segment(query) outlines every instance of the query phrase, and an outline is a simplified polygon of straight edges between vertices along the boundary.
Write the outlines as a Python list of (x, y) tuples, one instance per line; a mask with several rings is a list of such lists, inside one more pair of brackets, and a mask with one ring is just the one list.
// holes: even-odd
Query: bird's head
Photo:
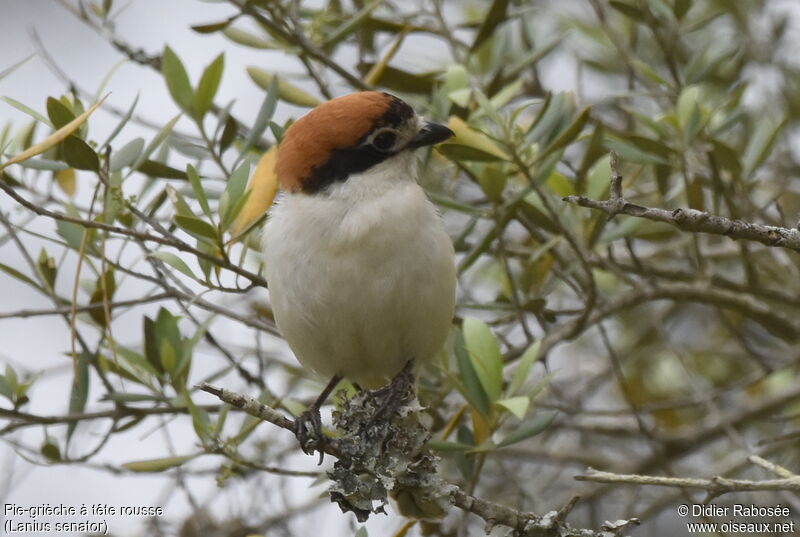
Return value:
[(443, 141), (454, 134), (446, 126), (422, 120), (407, 103), (397, 97), (377, 91), (365, 91), (336, 98), (318, 106), (292, 124), (287, 130), (278, 150), (277, 175), (281, 187), (284, 191), (311, 194), (322, 191), (334, 183), (346, 181), (350, 175), (363, 172), (402, 153)]

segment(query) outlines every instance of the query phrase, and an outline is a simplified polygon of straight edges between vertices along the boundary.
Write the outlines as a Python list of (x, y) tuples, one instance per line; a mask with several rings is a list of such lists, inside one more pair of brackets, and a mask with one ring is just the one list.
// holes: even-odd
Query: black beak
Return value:
[(441, 124), (430, 122), (426, 122), (414, 138), (408, 143), (407, 147), (411, 149), (416, 149), (422, 147), (436, 144), (454, 136), (454, 133), (447, 127)]

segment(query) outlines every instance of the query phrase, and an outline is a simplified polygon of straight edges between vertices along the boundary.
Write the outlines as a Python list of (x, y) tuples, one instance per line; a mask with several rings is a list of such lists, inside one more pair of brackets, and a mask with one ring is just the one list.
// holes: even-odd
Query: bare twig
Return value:
[(618, 474), (596, 470), (589, 468), (586, 474), (575, 476), (575, 480), (603, 483), (659, 486), (683, 488), (700, 489), (716, 493), (724, 493), (744, 491), (775, 491), (782, 490), (800, 492), (800, 476), (778, 479), (759, 481), (732, 479), (718, 476), (709, 479), (669, 477), (626, 474)]
[(689, 208), (680, 208), (669, 210), (644, 206), (628, 202), (622, 197), (621, 186), (621, 177), (616, 167), (616, 157), (613, 161), (611, 184), (611, 198), (603, 201), (573, 195), (562, 198), (565, 202), (601, 211), (612, 217), (621, 214), (666, 223), (684, 231), (699, 232), (730, 237), (735, 240), (744, 240), (758, 242), (771, 247), (779, 247), (800, 252), (800, 230), (796, 229), (751, 223), (737, 219), (732, 219)]

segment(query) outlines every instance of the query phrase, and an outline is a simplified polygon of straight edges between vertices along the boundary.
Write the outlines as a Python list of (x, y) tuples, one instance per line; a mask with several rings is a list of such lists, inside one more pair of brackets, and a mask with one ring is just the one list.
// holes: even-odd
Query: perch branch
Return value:
[[(620, 523), (606, 523), (599, 531), (573, 528), (563, 520), (572, 508), (577, 500), (573, 499), (559, 510), (554, 510), (542, 515), (517, 510), (510, 507), (471, 495), (454, 485), (441, 481), (435, 494), (450, 497), (454, 506), (484, 519), (487, 531), (498, 525), (507, 527), (517, 531), (519, 535), (529, 537), (546, 537), (557, 535), (564, 537), (588, 537), (615, 536), (631, 526), (639, 523), (636, 518)], [(201, 384), (198, 388), (243, 411), (248, 414), (294, 433), (295, 429), (295, 422), (274, 409), (249, 396), (206, 384)], [(341, 459), (347, 455), (335, 439), (328, 439), (321, 448), (327, 454)]]

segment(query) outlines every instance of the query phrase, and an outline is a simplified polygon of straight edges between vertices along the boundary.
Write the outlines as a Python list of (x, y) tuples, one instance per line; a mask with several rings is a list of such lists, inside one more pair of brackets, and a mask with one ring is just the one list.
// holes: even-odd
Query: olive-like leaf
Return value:
[(85, 122), (88, 118), (105, 100), (107, 95), (73, 120), (50, 135), (40, 142), (13, 157), (4, 163), (0, 164), (0, 170), (1, 170), (12, 164), (22, 162), (44, 152), (58, 144), (67, 138)]
[(491, 402), (498, 400), (502, 390), (503, 378), (503, 363), (498, 342), (486, 323), (476, 318), (468, 317), (464, 319), (463, 328), (465, 348), (469, 354), (470, 359), (480, 382)]
[(488, 12), (481, 25), (470, 50), (473, 52), (482, 44), (495, 33), (495, 28), (506, 20), (509, 2), (508, 0), (494, 0), (488, 11)]
[(144, 460), (134, 461), (122, 464), (121, 466), (126, 469), (133, 472), (150, 473), (160, 472), (180, 466), (197, 457), (199, 455), (188, 455), (186, 456), (177, 456)]
[(169, 46), (165, 46), (162, 56), (162, 72), (170, 94), (175, 102), (184, 112), (191, 113), (193, 105), (193, 91), (186, 71), (180, 59)]
[(99, 158), (96, 152), (84, 141), (76, 136), (72, 135), (66, 138), (62, 143), (63, 155), (63, 159), (70, 167), (82, 170), (94, 171), (98, 171), (100, 166)]
[(507, 435), (498, 445), (500, 447), (508, 446), (519, 442), (541, 433), (554, 421), (557, 415), (556, 411), (551, 413), (544, 414), (529, 420), (521, 425), (515, 430)]
[(194, 107), (193, 111), (197, 120), (201, 120), (209, 110), (219, 87), (224, 69), (224, 53), (222, 53), (206, 67), (203, 73), (194, 96)]
[(250, 194), (244, 206), (237, 217), (233, 227), (233, 235), (237, 236), (264, 215), (272, 204), (277, 192), (278, 187), (276, 167), (278, 147), (276, 143), (261, 157), (250, 179), (247, 189)]

